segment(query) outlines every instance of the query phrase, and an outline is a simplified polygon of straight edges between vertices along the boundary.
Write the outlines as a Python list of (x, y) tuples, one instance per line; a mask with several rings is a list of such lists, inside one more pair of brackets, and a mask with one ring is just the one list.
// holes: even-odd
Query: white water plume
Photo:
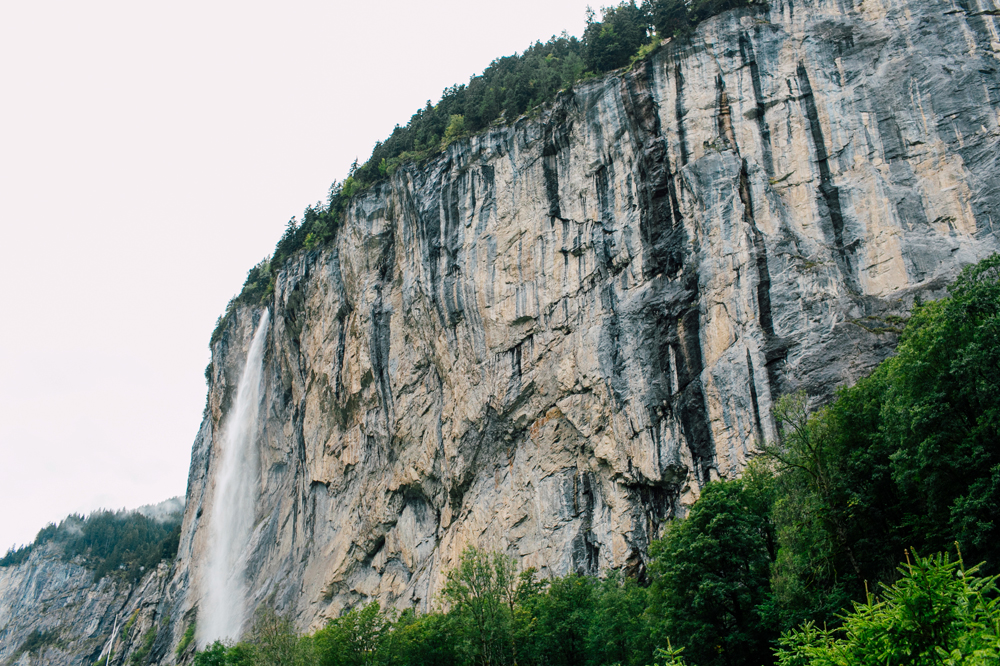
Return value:
[(203, 579), (203, 598), (198, 616), (199, 645), (204, 646), (214, 641), (239, 638), (246, 606), (247, 587), (246, 582), (247, 548), (253, 524), (259, 473), (259, 457), (256, 445), (258, 412), (261, 399), (262, 367), (270, 311), (265, 310), (254, 333), (231, 413), (228, 418), (219, 461), (216, 467), (216, 483), (210, 519), (207, 563)]

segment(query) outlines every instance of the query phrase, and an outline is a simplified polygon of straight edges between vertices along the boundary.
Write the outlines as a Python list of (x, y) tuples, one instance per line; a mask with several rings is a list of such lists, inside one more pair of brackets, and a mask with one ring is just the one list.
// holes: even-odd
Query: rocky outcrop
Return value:
[[(363, 599), (427, 608), (447, 568), (467, 545), (504, 550), (546, 575), (624, 568), (641, 573), (647, 544), (715, 478), (737, 476), (758, 442), (776, 436), (771, 410), (778, 395), (801, 388), (822, 399), (884, 360), (915, 297), (934, 298), (962, 266), (998, 250), (992, 217), (1000, 198), (998, 168), (998, 41), (994, 6), (932, 2), (777, 2), (767, 11), (733, 11), (705, 23), (691, 41), (672, 43), (632, 70), (581, 84), (539, 115), (458, 143), (426, 164), (409, 167), (355, 199), (335, 246), (299, 253), (281, 271), (274, 295), (260, 420), (260, 490), (249, 570), (253, 597), (291, 611), (303, 630)], [(259, 310), (244, 307), (235, 313), (214, 349), (209, 411), (194, 453), (185, 527), (189, 609), (198, 604), (200, 555), (205, 552), (217, 448)]]
[[(774, 0), (767, 11), (735, 10), (702, 24), (692, 39), (668, 44), (633, 70), (583, 82), (537, 115), (459, 142), (427, 163), (405, 167), (355, 199), (334, 245), (296, 254), (280, 272), (272, 299), (258, 431), (261, 468), (248, 571), (252, 604), (273, 603), (307, 629), (363, 600), (428, 608), (445, 572), (467, 545), (504, 550), (547, 576), (621, 568), (642, 575), (647, 544), (714, 479), (737, 476), (759, 442), (776, 436), (772, 408), (779, 395), (801, 388), (823, 400), (888, 356), (915, 297), (936, 298), (961, 267), (998, 250), (1000, 239), (991, 216), (1000, 208), (1000, 35), (995, 1)], [(160, 634), (173, 646), (197, 615), (222, 435), (260, 310), (243, 306), (234, 311), (214, 346), (207, 415), (194, 445), (181, 546), (170, 581), (157, 598), (158, 618), (174, 618)]]
[(80, 558), (66, 562), (59, 544), (48, 543), (34, 549), (27, 561), (15, 566), (0, 567), (0, 664), (27, 666), (34, 664), (77, 666), (90, 666), (113, 646), (112, 663), (126, 663), (129, 657), (148, 643), (146, 654), (160, 661), (169, 650), (172, 632), (159, 630), (170, 625), (169, 617), (162, 614), (159, 607), (172, 571), (168, 564), (162, 563), (134, 585), (109, 576), (95, 581), (93, 571), (85, 567)]

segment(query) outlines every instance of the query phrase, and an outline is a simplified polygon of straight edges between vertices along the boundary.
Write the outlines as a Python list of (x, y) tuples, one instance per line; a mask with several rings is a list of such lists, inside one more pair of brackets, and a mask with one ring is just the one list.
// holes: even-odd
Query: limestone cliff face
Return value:
[[(95, 581), (91, 570), (84, 567), (81, 560), (64, 561), (60, 546), (50, 543), (34, 550), (27, 561), (19, 565), (0, 568), (0, 663), (21, 666), (36, 664), (67, 666), (91, 666), (107, 648), (113, 632), (115, 636), (112, 663), (122, 664), (148, 641), (147, 653), (157, 664), (168, 653), (174, 634), (160, 627), (171, 628), (162, 602), (172, 571), (168, 564), (162, 563), (134, 585), (108, 577)], [(46, 636), (33, 649), (25, 650), (34, 631)]]
[[(961, 267), (1000, 249), (992, 216), (1000, 207), (1000, 36), (996, 0), (774, 0), (768, 11), (732, 11), (703, 24), (690, 41), (670, 43), (634, 70), (582, 83), (541, 114), (457, 143), (428, 163), (401, 168), (390, 180), (356, 198), (334, 246), (298, 253), (280, 274), (272, 301), (258, 430), (261, 467), (249, 566), (251, 603), (273, 602), (306, 629), (364, 599), (427, 609), (450, 566), (467, 545), (503, 550), (547, 574), (643, 569), (646, 546), (672, 517), (682, 514), (708, 480), (738, 475), (757, 442), (775, 437), (772, 408), (779, 395), (802, 388), (822, 400), (887, 357), (915, 297), (936, 298)], [(206, 418), (194, 444), (181, 548), (169, 582), (155, 598), (157, 620), (175, 644), (198, 612), (219, 450), (260, 308), (237, 308), (215, 346)]]
[[(781, 394), (801, 388), (822, 399), (885, 359), (914, 297), (936, 298), (961, 266), (995, 252), (1000, 242), (992, 217), (1000, 207), (998, 123), (1000, 36), (992, 3), (867, 0), (863, 3), (775, 0), (768, 12), (729, 12), (704, 24), (690, 42), (673, 43), (630, 72), (585, 82), (539, 115), (453, 145), (429, 164), (407, 167), (354, 201), (335, 247), (299, 253), (281, 272), (273, 300), (259, 429), (262, 466), (249, 573), (253, 597), (292, 611), (303, 630), (363, 599), (427, 608), (449, 567), (468, 544), (505, 551), (546, 574), (643, 568), (645, 547), (713, 478), (737, 476), (758, 441), (775, 437), (772, 407)], [(198, 605), (218, 446), (259, 310), (241, 308), (214, 347), (208, 417), (194, 448), (181, 568), (189, 583), (184, 608)]]

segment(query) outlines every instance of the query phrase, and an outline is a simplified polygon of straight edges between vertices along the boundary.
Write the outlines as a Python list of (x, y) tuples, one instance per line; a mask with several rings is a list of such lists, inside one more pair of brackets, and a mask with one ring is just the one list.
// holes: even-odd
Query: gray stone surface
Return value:
[[(961, 267), (997, 251), (1000, 241), (992, 217), (1000, 202), (998, 5), (986, 2), (775, 0), (768, 11), (732, 11), (703, 24), (690, 41), (669, 44), (636, 69), (585, 82), (538, 115), (460, 142), (423, 166), (409, 166), (355, 200), (334, 247), (297, 254), (278, 276), (265, 361), (265, 402), (259, 418), (261, 466), (250, 567), (251, 597), (290, 612), (302, 630), (367, 599), (426, 609), (433, 603), (444, 573), (467, 545), (504, 550), (546, 575), (644, 569), (645, 548), (670, 518), (683, 514), (708, 479), (737, 476), (759, 440), (775, 436), (771, 407), (781, 394), (801, 388), (823, 400), (888, 356), (915, 297), (938, 298)], [(175, 644), (199, 604), (218, 448), (259, 311), (241, 306), (213, 348), (212, 380), (205, 421), (194, 444), (181, 549), (169, 584), (155, 601)]]
[[(124, 657), (138, 647), (157, 618), (156, 611), (172, 569), (164, 563), (133, 586), (108, 577), (95, 581), (91, 570), (84, 568), (79, 560), (63, 561), (61, 546), (50, 543), (34, 550), (26, 562), (14, 567), (0, 567), (0, 664), (88, 666), (98, 659), (109, 640), (116, 623), (119, 629), (112, 663), (125, 663)], [(39, 650), (25, 652), (20, 649), (35, 631), (47, 633), (53, 638)], [(165, 631), (153, 653), (159, 659), (168, 648), (172, 633)], [(132, 619), (127, 632), (120, 631)]]

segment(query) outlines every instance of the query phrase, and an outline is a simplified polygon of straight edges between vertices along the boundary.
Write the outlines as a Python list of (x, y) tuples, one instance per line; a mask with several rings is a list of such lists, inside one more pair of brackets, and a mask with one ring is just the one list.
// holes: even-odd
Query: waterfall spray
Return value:
[(198, 617), (199, 643), (202, 647), (215, 640), (239, 638), (246, 609), (246, 584), (247, 548), (252, 528), (257, 490), (259, 459), (256, 445), (257, 420), (260, 401), (264, 351), (270, 312), (265, 309), (253, 337), (238, 387), (236, 399), (228, 419), (219, 462), (216, 468), (216, 483), (209, 528), (208, 558), (203, 581), (203, 598)]

